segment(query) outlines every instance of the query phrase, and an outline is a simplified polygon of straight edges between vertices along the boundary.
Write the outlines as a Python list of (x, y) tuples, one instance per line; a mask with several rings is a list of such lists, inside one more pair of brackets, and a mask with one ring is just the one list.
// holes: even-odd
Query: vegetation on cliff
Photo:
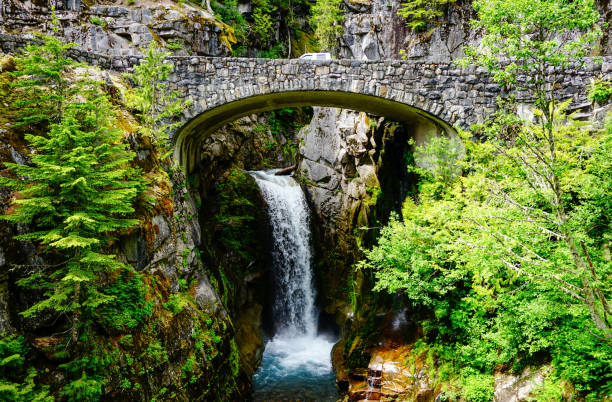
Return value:
[[(12, 205), (1, 218), (21, 227), (18, 239), (35, 245), (38, 264), (13, 265), (9, 275), (11, 291), (22, 302), (14, 305), (16, 334), (3, 334), (0, 343), (0, 400), (20, 401), (41, 400), (68, 400), (91, 401), (103, 398), (162, 400), (209, 394), (216, 398), (230, 399), (238, 392), (241, 373), (233, 326), (229, 319), (204, 310), (196, 303), (196, 282), (191, 271), (178, 280), (178, 290), (161, 271), (140, 273), (117, 256), (122, 237), (133, 231), (139, 232), (142, 218), (150, 222), (152, 209), (173, 218), (172, 199), (158, 199), (157, 188), (167, 188), (169, 178), (160, 161), (170, 125), (161, 120), (181, 111), (182, 104), (160, 84), (173, 67), (164, 63), (165, 54), (151, 46), (142, 64), (129, 77), (140, 86), (127, 94), (129, 105), (139, 113), (140, 123), (126, 116), (121, 99), (111, 99), (103, 83), (89, 78), (96, 75), (94, 70), (67, 57), (67, 52), (72, 46), (52, 37), (40, 36), (41, 43), (29, 45), (14, 61), (14, 73), (1, 73), (11, 83), (10, 110), (19, 110), (18, 121), (6, 115), (8, 122), (34, 133), (24, 136), (32, 150), (25, 164), (6, 163), (0, 183), (14, 190)], [(127, 143), (126, 136), (141, 149), (151, 142), (149, 162), (138, 161), (147, 171), (136, 168), (135, 153)], [(211, 376), (210, 372), (221, 372), (225, 375)]]
[(335, 53), (337, 49), (338, 39), (341, 36), (343, 29), (342, 23), (344, 16), (342, 9), (340, 8), (341, 0), (317, 0), (313, 6), (311, 12), (310, 23), (314, 28), (314, 32), (318, 42), (320, 50)]
[[(253, 56), (269, 58), (291, 57), (296, 55), (294, 43), (311, 30), (302, 23), (299, 17), (309, 15), (310, 5), (308, 1), (300, 0), (253, 0), (251, 11), (244, 13), (238, 9), (238, 3), (234, 0), (221, 0), (212, 3), (212, 7), (218, 17), (224, 22), (232, 26), (236, 34), (237, 44), (232, 51), (235, 56), (247, 56), (247, 50), (255, 51)], [(299, 54), (303, 53), (304, 49), (298, 48)]]
[(448, 5), (456, 2), (456, 0), (408, 0), (410, 1), (403, 2), (398, 10), (398, 15), (406, 19), (406, 25), (414, 31), (424, 31), (429, 25), (438, 21), (444, 14), (444, 10)]
[[(591, 1), (484, 1), (475, 3), (480, 19), (476, 24), (486, 30), (481, 48), (467, 50), (468, 60), (489, 68), (498, 84), (533, 92), (536, 98), (534, 122), (519, 118), (515, 104), (508, 99), (488, 121), (461, 135), (461, 147), (456, 139), (433, 139), (415, 151), (415, 159), (423, 168), (411, 168), (421, 174), (418, 197), (406, 201), (401, 217), (396, 217), (384, 228), (376, 246), (368, 252), (360, 268), (374, 272), (377, 290), (400, 295), (421, 320), (425, 342), (444, 368), (438, 374), (454, 383), (469, 400), (492, 400), (493, 372), (507, 366), (517, 371), (533, 363), (552, 362), (553, 369), (539, 395), (541, 400), (562, 399), (564, 381), (570, 381), (578, 392), (598, 399), (611, 393), (612, 339), (610, 319), (612, 264), (610, 259), (612, 178), (609, 157), (612, 150), (612, 120), (605, 129), (593, 129), (591, 125), (577, 122), (567, 111), (570, 102), (558, 103), (546, 69), (551, 65), (563, 70), (572, 62), (580, 62), (598, 36), (597, 14)], [(572, 30), (574, 40), (559, 41)], [(465, 153), (455, 152), (463, 146)]]

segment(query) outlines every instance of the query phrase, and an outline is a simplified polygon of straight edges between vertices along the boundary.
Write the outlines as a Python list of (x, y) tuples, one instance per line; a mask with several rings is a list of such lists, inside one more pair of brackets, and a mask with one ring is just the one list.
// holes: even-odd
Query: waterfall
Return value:
[(274, 171), (257, 171), (250, 173), (255, 179), (267, 204), (272, 236), (272, 269), (274, 280), (274, 299), (272, 310), (276, 333), (266, 343), (261, 365), (254, 377), (255, 400), (285, 399), (298, 400), (305, 398), (309, 400), (335, 401), (338, 396), (331, 364), (331, 349), (335, 341), (317, 333), (317, 313), (315, 305), (315, 293), (312, 277), (312, 252), (309, 222), (309, 210), (302, 189), (294, 179), (288, 176), (276, 176)]
[(308, 206), (301, 188), (295, 180), (288, 176), (276, 176), (272, 173), (260, 172), (252, 172), (254, 177), (268, 206), (268, 212), (272, 234), (272, 254), (274, 281), (274, 295), (273, 312), (278, 334), (282, 334), (296, 336), (301, 334), (314, 336), (316, 332), (316, 313), (314, 304), (315, 296), (312, 282), (311, 265), (311, 251)]

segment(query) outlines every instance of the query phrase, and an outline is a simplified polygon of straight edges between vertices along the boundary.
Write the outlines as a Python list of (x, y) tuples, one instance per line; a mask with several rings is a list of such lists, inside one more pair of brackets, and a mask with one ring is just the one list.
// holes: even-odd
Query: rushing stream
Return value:
[(309, 224), (309, 210), (302, 190), (293, 178), (286, 176), (275, 176), (273, 171), (251, 173), (256, 180), (267, 203), (272, 233), (272, 257), (274, 280), (274, 302), (272, 307), (275, 329), (275, 335), (266, 343), (261, 365), (254, 377), (255, 400), (303, 400), (334, 401), (338, 399), (331, 363), (331, 350), (335, 340), (317, 333), (317, 313), (315, 305), (315, 293), (312, 282), (310, 233)]

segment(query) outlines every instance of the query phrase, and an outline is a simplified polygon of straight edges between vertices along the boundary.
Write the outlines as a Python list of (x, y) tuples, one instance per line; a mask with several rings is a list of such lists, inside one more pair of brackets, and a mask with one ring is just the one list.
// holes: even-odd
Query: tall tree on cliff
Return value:
[(105, 274), (124, 266), (107, 252), (115, 233), (137, 224), (136, 220), (127, 218), (134, 210), (132, 205), (141, 185), (137, 171), (128, 165), (135, 155), (122, 142), (122, 133), (118, 129), (113, 108), (98, 82), (79, 77), (76, 62), (68, 58), (66, 53), (70, 46), (53, 37), (41, 36), (42, 44), (29, 45), (22, 54), (16, 58), (18, 82), (16, 86), (29, 106), (21, 123), (39, 123), (45, 120), (50, 124), (45, 135), (26, 135), (26, 139), (36, 151), (31, 156), (31, 165), (5, 164), (14, 177), (0, 177), (0, 184), (16, 190), (20, 196), (13, 200), (14, 209), (1, 219), (16, 223), (27, 224), (30, 231), (15, 238), (33, 242), (57, 264), (48, 266), (22, 267), (22, 277), (17, 283), (22, 286), (42, 290), (45, 296), (21, 314), (26, 317), (35, 317), (44, 311), (54, 311), (60, 316), (69, 317), (69, 343), (76, 344), (79, 338), (79, 329), (83, 324), (82, 315), (90, 313), (99, 306), (112, 301), (112, 297), (102, 293), (100, 287)]
[(146, 50), (144, 58), (139, 65), (134, 67), (134, 72), (125, 75), (134, 82), (135, 87), (126, 93), (127, 104), (138, 112), (141, 125), (140, 132), (143, 136), (148, 137), (159, 149), (165, 149), (171, 132), (179, 126), (180, 122), (172, 119), (181, 113), (192, 102), (181, 100), (180, 91), (171, 91), (166, 81), (174, 68), (172, 64), (165, 62), (170, 53), (162, 51), (157, 44), (152, 41)]
[[(592, 258), (597, 252), (589, 247), (598, 245), (588, 241), (589, 229), (580, 225), (576, 218), (575, 194), (582, 192), (575, 186), (581, 180), (568, 174), (581, 165), (570, 143), (584, 150), (584, 156), (589, 154), (587, 138), (577, 137), (565, 129), (563, 112), (568, 106), (559, 106), (556, 91), (560, 83), (555, 82), (554, 70), (563, 71), (573, 63), (582, 65), (601, 33), (598, 23), (599, 16), (593, 0), (479, 0), (473, 3), (479, 17), (472, 25), (485, 31), (480, 46), (467, 48), (464, 63), (472, 62), (489, 70), (498, 84), (530, 94), (535, 103), (536, 124), (526, 122), (508, 138), (506, 130), (486, 131), (497, 145), (499, 155), (515, 166), (514, 173), (521, 177), (531, 193), (530, 204), (523, 202), (497, 179), (489, 180), (490, 192), (510, 209), (519, 213), (513, 218), (523, 220), (531, 225), (530, 229), (537, 233), (542, 231), (564, 243), (574, 267), (548, 267), (549, 261), (534, 253), (519, 233), (499, 235), (499, 231), (490, 227), (495, 222), (491, 221), (486, 226), (497, 243), (509, 249), (503, 260), (507, 267), (535, 280), (546, 280), (585, 304), (596, 327), (605, 338), (612, 340), (612, 329), (610, 321), (612, 310), (605, 294), (605, 285), (597, 271), (598, 259)], [(567, 270), (572, 272), (571, 279), (567, 278)], [(537, 265), (533, 258), (541, 260)]]
[(315, 4), (311, 7), (311, 15), (309, 21), (310, 25), (314, 28), (315, 35), (317, 39), (320, 50), (335, 53), (338, 45), (338, 40), (342, 33), (342, 23), (344, 19), (343, 12), (341, 8), (342, 0), (317, 0)]

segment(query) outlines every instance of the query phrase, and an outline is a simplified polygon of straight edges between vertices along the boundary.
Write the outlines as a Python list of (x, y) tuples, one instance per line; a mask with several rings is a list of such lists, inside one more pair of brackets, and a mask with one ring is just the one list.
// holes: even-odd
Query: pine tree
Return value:
[(457, 2), (455, 0), (408, 0), (405, 2), (401, 3), (401, 7), (397, 10), (398, 15), (406, 19), (406, 25), (414, 31), (423, 31), (429, 24), (434, 22), (444, 15), (444, 10), (447, 5)]
[(149, 137), (155, 145), (161, 148), (165, 147), (168, 141), (169, 133), (178, 126), (180, 122), (169, 122), (172, 118), (178, 116), (184, 109), (190, 105), (190, 101), (183, 101), (180, 97), (180, 91), (169, 91), (168, 85), (164, 82), (171, 74), (174, 65), (164, 62), (170, 54), (159, 49), (155, 42), (151, 42), (146, 51), (145, 58), (139, 65), (134, 67), (134, 72), (125, 75), (134, 82), (135, 88), (127, 93), (127, 104), (140, 113), (141, 133), (144, 137)]
[[(42, 44), (31, 43), (26, 46), (22, 55), (16, 58), (17, 63), (22, 67), (12, 74), (19, 79), (13, 86), (23, 91), (21, 98), (15, 105), (21, 109), (19, 125), (25, 124), (50, 123), (56, 123), (61, 120), (66, 101), (78, 92), (78, 86), (71, 84), (67, 73), (80, 64), (67, 57), (67, 52), (77, 44), (65, 43), (55, 37), (37, 34), (37, 38)], [(58, 31), (59, 22), (53, 10), (52, 17), (52, 31)]]
[[(127, 218), (134, 210), (132, 204), (142, 184), (138, 177), (138, 172), (128, 165), (135, 155), (121, 141), (123, 136), (117, 128), (113, 109), (99, 83), (83, 79), (69, 80), (64, 74), (76, 62), (62, 61), (63, 69), (52, 76), (54, 81), (65, 83), (65, 91), (55, 93), (52, 99), (57, 106), (47, 136), (26, 135), (26, 140), (37, 150), (31, 157), (32, 165), (5, 164), (17, 178), (1, 177), (0, 183), (19, 192), (21, 198), (14, 201), (14, 212), (0, 218), (15, 223), (27, 224), (32, 231), (15, 237), (20, 240), (36, 242), (50, 258), (62, 261), (57, 265), (34, 269), (18, 281), (18, 285), (44, 290), (44, 298), (22, 313), (25, 317), (32, 317), (47, 309), (72, 317), (71, 340), (77, 342), (81, 314), (90, 312), (101, 304), (110, 302), (112, 298), (99, 292), (104, 273), (120, 268), (122, 264), (106, 251), (114, 238), (113, 234), (136, 224), (136, 220)], [(21, 60), (18, 76), (26, 76), (22, 72), (36, 70), (36, 61), (39, 54), (51, 55), (45, 63), (57, 65), (49, 46), (66, 46), (59, 41), (44, 36), (43, 44), (29, 46)], [(45, 111), (32, 108), (33, 113), (22, 122), (32, 122), (31, 116), (39, 115)], [(30, 99), (34, 101), (47, 101), (46, 97)]]

